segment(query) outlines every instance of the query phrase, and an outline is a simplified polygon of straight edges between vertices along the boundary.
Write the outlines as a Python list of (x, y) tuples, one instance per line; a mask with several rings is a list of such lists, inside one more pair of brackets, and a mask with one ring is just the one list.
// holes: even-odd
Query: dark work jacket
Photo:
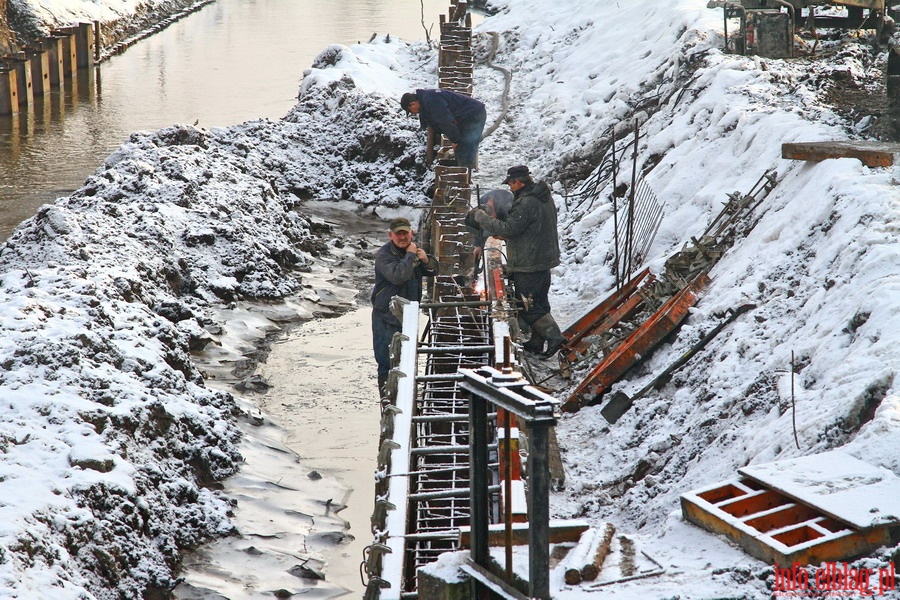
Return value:
[(457, 143), (460, 137), (458, 124), (476, 116), (485, 110), (484, 104), (466, 95), (448, 90), (424, 89), (416, 89), (416, 95), (419, 101), (420, 110), (418, 114), (421, 129), (431, 126), (448, 137), (452, 142)]
[(421, 297), (421, 277), (426, 276), (435, 276), (438, 271), (438, 261), (433, 257), (428, 255), (428, 264), (423, 264), (415, 255), (388, 242), (375, 252), (375, 283), (371, 297), (373, 311), (383, 320), (398, 326), (400, 322), (389, 310), (390, 299), (396, 295), (411, 301), (419, 301)]
[(528, 272), (547, 271), (560, 264), (556, 208), (551, 196), (549, 188), (543, 181), (523, 187), (515, 193), (515, 199), (505, 219), (492, 219), (482, 228), (492, 235), (506, 240), (507, 254), (507, 269), (512, 272)]

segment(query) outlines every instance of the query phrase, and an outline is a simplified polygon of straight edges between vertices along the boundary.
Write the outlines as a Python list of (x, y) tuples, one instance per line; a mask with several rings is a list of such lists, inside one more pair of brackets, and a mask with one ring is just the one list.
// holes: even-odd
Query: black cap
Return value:
[(402, 95), (400, 102), (402, 109), (408, 113), (411, 103), (418, 100), (418, 96), (413, 92), (407, 92)]
[(518, 165), (509, 168), (507, 172), (507, 176), (502, 183), (507, 185), (510, 181), (525, 177), (530, 177), (530, 171), (528, 167), (524, 165)]
[(407, 218), (399, 217), (391, 220), (389, 228), (391, 232), (395, 233), (403, 230), (407, 231), (412, 232), (412, 227), (410, 222)]

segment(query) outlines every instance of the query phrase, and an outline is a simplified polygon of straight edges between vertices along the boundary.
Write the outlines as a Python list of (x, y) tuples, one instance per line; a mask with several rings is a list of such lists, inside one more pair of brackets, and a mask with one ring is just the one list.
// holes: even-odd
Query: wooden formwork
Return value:
[(757, 485), (747, 479), (736, 479), (681, 495), (682, 512), (685, 519), (707, 530), (724, 535), (736, 543), (750, 555), (771, 564), (790, 565), (794, 563), (809, 564), (841, 560), (862, 554), (890, 542), (888, 528), (878, 528), (860, 532), (810, 507), (794, 502), (787, 496)]
[(880, 546), (890, 544), (900, 532), (900, 512), (895, 512), (900, 498), (900, 479), (884, 469), (877, 469), (837, 450), (818, 455), (739, 469), (740, 476), (686, 493), (681, 496), (682, 513), (685, 519), (707, 530), (724, 535), (736, 543), (749, 554), (772, 565), (815, 564), (844, 560), (867, 553)]

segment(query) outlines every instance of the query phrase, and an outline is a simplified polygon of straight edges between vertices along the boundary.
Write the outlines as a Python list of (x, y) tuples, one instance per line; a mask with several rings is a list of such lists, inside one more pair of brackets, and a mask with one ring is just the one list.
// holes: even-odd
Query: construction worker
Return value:
[(478, 148), (486, 121), (486, 110), (484, 104), (469, 96), (448, 90), (418, 89), (416, 91), (403, 94), (401, 98), (401, 107), (409, 114), (418, 115), (421, 129), (431, 126), (436, 132), (445, 135), (453, 144), (457, 166), (474, 167)]
[(510, 273), (521, 308), (519, 316), (529, 325), (532, 331), (531, 338), (522, 346), (526, 351), (548, 358), (555, 355), (566, 341), (550, 312), (550, 305), (548, 295), (551, 282), (551, 269), (560, 264), (556, 209), (548, 186), (543, 182), (535, 183), (527, 166), (519, 165), (508, 169), (504, 184), (508, 185), (515, 199), (505, 219), (492, 218), (481, 206), (472, 209), (466, 219), (467, 223), (475, 222), (481, 230), (506, 241), (507, 255), (507, 269)]
[(394, 334), (401, 331), (401, 321), (391, 313), (389, 306), (392, 297), (399, 296), (411, 301), (419, 301), (421, 297), (421, 277), (437, 275), (439, 266), (437, 260), (428, 254), (414, 242), (414, 232), (408, 219), (401, 217), (391, 220), (389, 227), (389, 241), (375, 252), (375, 282), (371, 296), (372, 316), (373, 349), (378, 368), (378, 385), (381, 398), (387, 396), (385, 387), (390, 369), (390, 345)]

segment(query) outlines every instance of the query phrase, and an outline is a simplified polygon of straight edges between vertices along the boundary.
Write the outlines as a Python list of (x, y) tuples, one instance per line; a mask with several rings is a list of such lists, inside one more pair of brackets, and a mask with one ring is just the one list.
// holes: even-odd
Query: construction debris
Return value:
[[(645, 357), (682, 322), (690, 308), (698, 301), (700, 292), (710, 283), (707, 273), (739, 236), (745, 235), (756, 224), (752, 212), (768, 195), (777, 183), (777, 172), (770, 170), (763, 174), (746, 194), (735, 192), (728, 195), (728, 201), (699, 238), (693, 237), (685, 247), (666, 261), (664, 274), (657, 279), (645, 268), (569, 327), (563, 334), (568, 340), (562, 351), (563, 359), (568, 363), (561, 371), (567, 371), (596, 357), (600, 357), (597, 365), (590, 369), (562, 406), (563, 411), (574, 412), (586, 405), (597, 404), (605, 392), (632, 367)], [(628, 408), (616, 407), (607, 412), (616, 419)]]

